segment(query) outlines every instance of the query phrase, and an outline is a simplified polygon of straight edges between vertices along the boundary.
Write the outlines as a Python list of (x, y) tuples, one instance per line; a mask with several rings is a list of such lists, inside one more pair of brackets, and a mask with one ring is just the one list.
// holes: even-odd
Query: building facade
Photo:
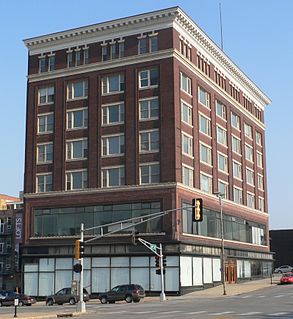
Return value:
[[(28, 70), (26, 144), (24, 201), (25, 205), (25, 241), (23, 252), (24, 291), (32, 295), (43, 296), (69, 285), (75, 278), (72, 268), (74, 262), (74, 242), (79, 236), (81, 221), (87, 228), (167, 210), (174, 209), (170, 214), (140, 225), (136, 228), (147, 242), (162, 243), (167, 257), (166, 291), (176, 293), (220, 282), (220, 210), (218, 197), (214, 193), (219, 191), (224, 194), (223, 205), (226, 270), (226, 279), (234, 283), (237, 279), (265, 276), (270, 272), (272, 261), (268, 239), (268, 210), (267, 203), (264, 112), (269, 99), (212, 41), (179, 7), (171, 8), (24, 40), (29, 52)], [(160, 277), (156, 276), (154, 256), (141, 245), (133, 246), (129, 234), (122, 233), (85, 244), (85, 284), (92, 293), (104, 291), (119, 283), (139, 282), (149, 292), (160, 291)], [(200, 223), (193, 223), (190, 206), (193, 198), (203, 198), (205, 219)], [(86, 239), (92, 238), (94, 231), (86, 233)], [(112, 230), (105, 226), (104, 234)]]

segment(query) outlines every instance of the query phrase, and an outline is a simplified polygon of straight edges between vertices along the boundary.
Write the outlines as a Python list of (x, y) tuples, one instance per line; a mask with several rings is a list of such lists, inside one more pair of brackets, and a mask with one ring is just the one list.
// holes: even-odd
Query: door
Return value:
[(225, 267), (225, 276), (226, 282), (230, 284), (235, 283), (237, 283), (237, 260), (235, 259), (230, 259), (230, 258), (226, 260)]

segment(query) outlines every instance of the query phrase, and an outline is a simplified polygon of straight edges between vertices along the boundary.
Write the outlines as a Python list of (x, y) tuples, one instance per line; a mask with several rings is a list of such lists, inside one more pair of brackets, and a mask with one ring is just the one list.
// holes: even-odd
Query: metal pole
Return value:
[(161, 278), (161, 289), (160, 300), (161, 302), (166, 300), (166, 298), (164, 288), (164, 279), (163, 268), (164, 270), (163, 263), (163, 257), (162, 244), (160, 242), (160, 262)]
[(226, 289), (225, 272), (225, 265), (224, 246), (224, 235), (223, 218), (222, 199), (222, 194), (219, 194), (218, 197), (219, 197), (220, 207), (220, 211), (221, 229), (221, 275), (223, 287), (223, 295), (227, 295)]
[[(78, 302), (79, 307), (78, 307), (80, 312), (82, 313), (86, 312), (85, 303), (83, 299), (83, 289), (84, 285), (83, 280), (83, 270), (84, 272), (83, 265), (83, 257), (82, 255), (80, 259), (81, 269), (80, 275), (79, 296), (79, 304)], [(81, 232), (80, 241), (83, 242), (84, 240), (84, 225), (85, 224), (81, 223)]]

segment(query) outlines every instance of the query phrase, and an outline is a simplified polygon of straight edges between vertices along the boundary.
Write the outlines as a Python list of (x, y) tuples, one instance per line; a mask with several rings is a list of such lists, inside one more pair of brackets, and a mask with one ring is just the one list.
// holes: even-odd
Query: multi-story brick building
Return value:
[[(81, 221), (86, 228), (155, 212), (183, 207), (161, 218), (139, 226), (138, 230), (144, 239), (157, 243), (162, 242), (167, 256), (166, 291), (179, 292), (187, 288), (212, 284), (221, 280), (220, 267), (220, 210), (218, 197), (214, 193), (220, 191), (226, 197), (223, 201), (226, 272), (229, 281), (266, 275), (270, 272), (272, 260), (268, 240), (268, 209), (267, 205), (264, 110), (270, 100), (179, 7), (166, 9), (24, 40), (29, 52), (25, 176), (24, 194), (26, 226), (23, 253), (25, 291), (32, 295), (44, 295), (68, 285), (75, 276), (72, 271), (74, 260), (74, 240), (78, 238)], [(154, 256), (142, 246), (132, 246), (130, 237), (122, 234), (91, 242), (85, 248), (85, 284), (92, 293), (102, 291), (122, 282), (139, 282), (149, 291), (160, 291), (160, 280), (154, 270)], [(204, 205), (204, 221), (198, 224), (192, 223), (190, 205), (193, 198), (202, 198)]]

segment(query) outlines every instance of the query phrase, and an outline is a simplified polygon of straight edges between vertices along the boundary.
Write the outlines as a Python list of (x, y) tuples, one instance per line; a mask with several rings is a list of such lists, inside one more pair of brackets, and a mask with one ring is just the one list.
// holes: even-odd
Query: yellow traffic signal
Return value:
[(80, 240), (76, 240), (75, 243), (75, 259), (80, 259)]
[(203, 200), (201, 199), (192, 199), (192, 220), (195, 222), (199, 222), (203, 221)]

